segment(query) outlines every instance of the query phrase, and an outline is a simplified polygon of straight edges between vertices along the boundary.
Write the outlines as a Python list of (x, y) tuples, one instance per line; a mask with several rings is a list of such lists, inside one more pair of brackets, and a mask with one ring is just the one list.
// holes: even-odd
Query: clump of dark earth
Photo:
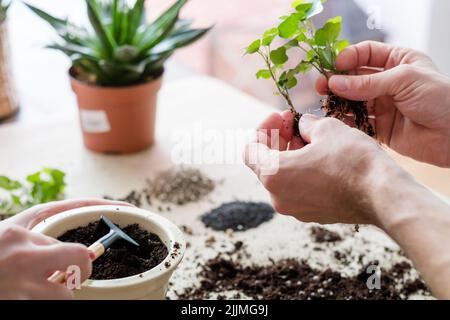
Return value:
[(274, 217), (275, 212), (271, 205), (261, 202), (248, 202), (237, 201), (223, 204), (219, 207), (203, 215), (201, 219), (205, 226), (217, 231), (224, 231), (228, 230), (239, 231), (245, 231), (260, 226), (261, 224), (270, 220)]
[(270, 260), (272, 264), (266, 265), (256, 265), (246, 266), (242, 265), (239, 258), (234, 258), (230, 255), (226, 256), (221, 254), (205, 263), (199, 274), (201, 280), (200, 286), (186, 289), (182, 294), (178, 294), (179, 298), (196, 300), (212, 298), (225, 298), (224, 293), (232, 291), (237, 293), (232, 296), (237, 299), (246, 298), (261, 300), (361, 300), (400, 300), (407, 299), (413, 294), (431, 295), (426, 287), (420, 279), (411, 280), (406, 277), (407, 273), (413, 268), (409, 263), (400, 263), (387, 270), (381, 269), (381, 289), (370, 290), (367, 285), (367, 281), (371, 274), (367, 273), (367, 265), (362, 266), (360, 272), (354, 277), (343, 277), (339, 272), (329, 269), (321, 271), (313, 268), (305, 261), (300, 261), (293, 259), (288, 259), (277, 261)]
[(311, 235), (313, 239), (316, 243), (333, 243), (338, 242), (343, 240), (341, 236), (337, 233), (324, 228), (322, 227), (316, 226), (311, 228)]
[[(375, 130), (369, 120), (369, 114), (367, 108), (367, 101), (356, 101), (350, 100), (337, 96), (330, 92), (324, 101), (322, 107), (325, 113), (325, 117), (330, 117), (338, 119), (346, 123), (352, 119), (356, 127), (371, 137), (375, 137), (376, 133)], [(299, 129), (299, 121), (303, 115), (293, 110), (291, 110), (294, 115), (294, 136), (301, 137)]]
[[(136, 223), (121, 229), (139, 243), (139, 248), (123, 240), (119, 240), (113, 244), (111, 248), (107, 249), (104, 255), (98, 258), (93, 264), (91, 279), (98, 280), (104, 280), (122, 278), (140, 274), (153, 268), (162, 262), (168, 256), (168, 250), (157, 235), (148, 232), (139, 227)], [(101, 223), (97, 222), (93, 222), (85, 226), (74, 229), (68, 231), (57, 239), (63, 242), (69, 242), (80, 243), (84, 245), (89, 246), (103, 236), (108, 233), (109, 229)]]
[(303, 115), (295, 111), (293, 112), (294, 116), (294, 136), (299, 137), (301, 137), (299, 123)]
[(216, 182), (208, 177), (199, 170), (192, 168), (174, 168), (160, 172), (157, 176), (147, 181), (147, 186), (144, 191), (144, 195), (151, 206), (153, 200), (156, 200), (162, 203), (178, 205), (182, 205), (193, 202), (196, 202), (203, 199), (215, 189)]
[(340, 120), (346, 123), (349, 119), (349, 117), (353, 118), (356, 127), (370, 136), (373, 137), (375, 136), (375, 131), (373, 127), (369, 121), (369, 116), (367, 108), (367, 102), (363, 101), (354, 101), (342, 98), (331, 93), (330, 92), (325, 101), (322, 108), (325, 112), (327, 117), (332, 117)]

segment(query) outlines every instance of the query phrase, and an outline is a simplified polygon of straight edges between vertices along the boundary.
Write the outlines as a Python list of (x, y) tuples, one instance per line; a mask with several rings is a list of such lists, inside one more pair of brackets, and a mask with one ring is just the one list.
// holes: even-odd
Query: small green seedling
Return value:
[(17, 181), (5, 176), (0, 176), (0, 189), (2, 192), (0, 195), (0, 215), (13, 215), (22, 211), (32, 206), (39, 204), (62, 199), (64, 194), (65, 182), (65, 173), (57, 169), (46, 168), (42, 170), (29, 175), (26, 178), (26, 182)]
[[(289, 91), (299, 85), (298, 76), (302, 74), (306, 74), (315, 69), (328, 78), (332, 74), (341, 73), (336, 70), (336, 58), (350, 43), (346, 40), (340, 39), (342, 18), (338, 16), (327, 21), (322, 27), (317, 29), (313, 23), (312, 18), (323, 12), (325, 0), (316, 0), (309, 2), (302, 0), (296, 0), (291, 4), (295, 11), (281, 18), (281, 23), (276, 27), (268, 29), (261, 38), (252, 42), (246, 49), (246, 54), (259, 54), (266, 66), (255, 74), (258, 79), (271, 79), (275, 82), (277, 93), (284, 98), (289, 108), (295, 115), (297, 122), (302, 116), (297, 112), (289, 93)], [(338, 97), (330, 92), (322, 108), (326, 111), (326, 116), (335, 117), (341, 120), (348, 119), (349, 116), (353, 116), (356, 126), (370, 135), (374, 136), (374, 131), (368, 120), (369, 119), (365, 102), (351, 101)], [(288, 53), (294, 50), (301, 50), (304, 54), (304, 60), (291, 62), (292, 68), (286, 67), (290, 59)], [(280, 39), (284, 44), (274, 47), (274, 41)], [(298, 125), (295, 125), (296, 132), (298, 136)]]

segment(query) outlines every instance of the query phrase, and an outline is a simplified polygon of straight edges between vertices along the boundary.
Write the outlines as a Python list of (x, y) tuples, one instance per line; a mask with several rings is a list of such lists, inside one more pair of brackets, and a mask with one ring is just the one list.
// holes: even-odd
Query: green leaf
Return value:
[(11, 179), (5, 176), (0, 176), (0, 188), (4, 189), (5, 190), (16, 190), (22, 187), (21, 183), (17, 181)]
[(65, 174), (61, 170), (47, 168), (43, 170), (32, 174), (27, 177), (27, 181), (32, 184), (31, 191), (31, 201), (30, 201), (32, 205), (41, 203), (45, 203), (51, 201), (59, 200), (62, 196), (63, 191), (65, 186), (64, 179)]
[(25, 3), (26, 6), (38, 16), (48, 23), (49, 23), (58, 34), (62, 38), (66, 41), (72, 43), (80, 45), (84, 42), (88, 42), (88, 32), (84, 28), (78, 27), (70, 23), (69, 23), (67, 19), (63, 19), (57, 18), (29, 4)]
[(122, 18), (121, 12), (119, 12), (119, 0), (113, 0), (112, 5), (112, 24), (113, 34), (115, 39), (119, 39), (120, 35), (121, 18)]
[(307, 13), (306, 16), (307, 19), (310, 19), (315, 16), (323, 12), (324, 9), (323, 4), (326, 1), (318, 0), (314, 0), (310, 9)]
[(263, 78), (264, 79), (269, 79), (271, 78), (271, 74), (269, 70), (267, 69), (262, 69), (258, 71), (256, 75), (257, 79)]
[(54, 184), (58, 187), (64, 186), (65, 184), (64, 179), (66, 175), (63, 171), (56, 169), (49, 168), (45, 168), (43, 171), (51, 176), (52, 179)]
[(263, 46), (270, 46), (273, 41), (278, 34), (278, 29), (276, 28), (272, 28), (263, 33), (262, 41), (263, 42), (261, 42)]
[(284, 45), (287, 50), (291, 49), (292, 48), (298, 47), (299, 45), (299, 43), (297, 39), (292, 39), (294, 40), (291, 40), (287, 43)]
[(127, 31), (128, 36), (126, 40), (126, 43), (131, 43), (142, 21), (145, 21), (145, 15), (144, 17), (145, 12), (144, 8), (145, 0), (136, 0), (135, 4), (131, 10), (129, 14), (129, 23), (128, 28), (129, 26), (128, 33)]
[(286, 89), (288, 90), (293, 88), (298, 84), (298, 80), (294, 77), (290, 77), (287, 82), (285, 86)]
[(95, 0), (86, 0), (87, 5), (88, 9), (88, 16), (92, 26), (98, 37), (104, 49), (107, 53), (110, 58), (114, 52), (115, 42), (111, 34), (107, 31), (100, 18), (96, 4)]
[(246, 49), (246, 53), (249, 54), (253, 54), (259, 51), (261, 45), (261, 41), (259, 40), (254, 40)]
[(297, 14), (298, 12), (301, 21), (305, 20), (308, 16), (309, 13), (313, 6), (313, 3), (305, 3), (298, 5), (296, 8)]
[(141, 55), (144, 55), (151, 49), (155, 46), (170, 33), (174, 26), (178, 18), (179, 13), (182, 7), (186, 4), (187, 0), (179, 0), (174, 4), (157, 19), (153, 23), (146, 27), (138, 41)]
[(131, 17), (129, 12), (124, 12), (123, 15), (122, 22), (120, 30), (121, 30), (119, 39), (116, 41), (119, 45), (123, 45), (126, 44), (128, 36), (128, 29), (131, 22)]
[(341, 31), (341, 26), (342, 18), (340, 17), (335, 17), (335, 18), (328, 20), (328, 21), (324, 26), (324, 27), (316, 31), (315, 38), (315, 44), (319, 46), (326, 46), (327, 44), (331, 44), (335, 42), (339, 36)]
[(320, 63), (325, 69), (330, 70), (334, 70), (335, 68), (335, 55), (331, 48), (328, 45), (326, 48), (317, 50), (318, 52)]
[(343, 51), (346, 48), (350, 45), (349, 41), (345, 40), (339, 40), (341, 41), (337, 41), (335, 45), (336, 55), (337, 55)]
[(279, 36), (286, 39), (290, 38), (296, 34), (299, 30), (300, 16), (300, 14), (296, 13), (289, 15), (278, 27)]
[(63, 30), (67, 27), (68, 23), (67, 19), (63, 20), (55, 17), (47, 13), (42, 10), (27, 3), (25, 3), (26, 6), (37, 15), (44, 20), (50, 24), (55, 30), (59, 31)]
[(11, 197), (13, 204), (18, 205), (22, 205), (21, 198), (19, 196), (12, 194)]
[(295, 73), (299, 73), (304, 74), (308, 73), (312, 68), (312, 66), (311, 62), (306, 61), (302, 61), (293, 69)]
[(293, 9), (294, 8), (295, 9), (300, 5), (305, 3), (305, 0), (296, 0), (294, 1), (293, 1), (291, 5)]
[(291, 70), (287, 72), (283, 72), (278, 82), (279, 86), (286, 90), (289, 90), (293, 88), (298, 84), (298, 80), (296, 79), (295, 74), (292, 70)]
[(307, 38), (306, 36), (303, 32), (299, 34), (297, 38), (297, 41), (301, 43), (302, 42), (304, 42)]
[(69, 56), (78, 55), (87, 59), (93, 60), (97, 60), (97, 58), (94, 53), (91, 49), (74, 44), (67, 43), (62, 45), (60, 44), (53, 44), (46, 46), (47, 48), (52, 49), (59, 50), (63, 52), (67, 55)]
[(282, 65), (288, 61), (288, 57), (286, 52), (286, 48), (283, 46), (277, 49), (270, 52), (270, 60), (276, 65)]
[(315, 51), (311, 49), (311, 50), (308, 51), (306, 57), (306, 61), (309, 62), (313, 61), (317, 59), (318, 59), (317, 55)]

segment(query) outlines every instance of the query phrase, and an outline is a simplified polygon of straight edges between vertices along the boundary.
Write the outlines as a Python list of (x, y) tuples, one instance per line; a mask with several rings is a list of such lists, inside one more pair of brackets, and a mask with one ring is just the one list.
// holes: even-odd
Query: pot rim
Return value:
[[(153, 212), (138, 208), (124, 206), (103, 205), (99, 206), (92, 206), (73, 209), (58, 214), (43, 221), (34, 227), (31, 231), (43, 233), (50, 227), (58, 223), (62, 223), (67, 219), (76, 216), (88, 216), (103, 213), (109, 213), (114, 214), (121, 213), (125, 213), (149, 220), (158, 225), (168, 236), (169, 242), (166, 246), (168, 250), (168, 254), (164, 260), (159, 264), (151, 269), (139, 274), (133, 276), (122, 278), (106, 280), (94, 280), (88, 279), (82, 285), (82, 287), (101, 289), (127, 287), (144, 283), (156, 279), (165, 274), (173, 272), (181, 261), (184, 255), (186, 247), (186, 243), (182, 232), (177, 226), (167, 219)], [(174, 245), (175, 243), (179, 243), (180, 247), (174, 256)], [(166, 267), (167, 263), (171, 266)]]
[(165, 69), (163, 69), (162, 74), (157, 77), (142, 83), (132, 84), (134, 85), (120, 86), (102, 86), (95, 84), (89, 83), (78, 79), (73, 75), (73, 71), (74, 67), (73, 66), (69, 68), (68, 73), (70, 79), (72, 83), (75, 83), (81, 86), (83, 86), (91, 88), (102, 89), (106, 89), (110, 90), (112, 89), (117, 90), (134, 88), (141, 87), (149, 85), (156, 83), (161, 82), (163, 77), (165, 73)]

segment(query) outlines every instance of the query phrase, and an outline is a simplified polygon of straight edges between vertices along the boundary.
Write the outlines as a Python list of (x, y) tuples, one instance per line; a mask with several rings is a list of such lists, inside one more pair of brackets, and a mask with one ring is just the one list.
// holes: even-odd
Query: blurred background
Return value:
[[(274, 95), (272, 82), (255, 79), (255, 73), (261, 65), (260, 58), (242, 55), (243, 48), (269, 27), (276, 25), (279, 17), (288, 11), (292, 0), (191, 0), (182, 13), (182, 17), (194, 19), (199, 26), (215, 25), (213, 31), (198, 43), (177, 53), (168, 64), (165, 78), (166, 82), (202, 75), (212, 76), (226, 82), (232, 86), (272, 105), (283, 108), (283, 101)], [(409, 47), (426, 52), (431, 56), (444, 73), (450, 74), (450, 61), (448, 52), (450, 45), (448, 16), (450, 12), (450, 0), (329, 0), (326, 6), (326, 13), (319, 18), (323, 20), (338, 15), (343, 15), (343, 37), (348, 39), (353, 43), (369, 39), (388, 42), (396, 45)], [(12, 55), (12, 68), (20, 101), (21, 111), (14, 117), (5, 121), (30, 121), (56, 114), (67, 113), (76, 113), (77, 109), (66, 72), (70, 64), (69, 60), (61, 53), (42, 48), (52, 39), (56, 39), (53, 30), (33, 14), (19, 1), (15, 1), (10, 10), (8, 20), (9, 37)], [(29, 2), (58, 16), (65, 17), (82, 24), (85, 8), (84, 0), (26, 0)], [(320, 99), (313, 90), (314, 75), (302, 79), (302, 88), (294, 93), (295, 104), (302, 109), (317, 108), (320, 104)], [(149, 20), (170, 5), (170, 0), (148, 0), (146, 4)]]

